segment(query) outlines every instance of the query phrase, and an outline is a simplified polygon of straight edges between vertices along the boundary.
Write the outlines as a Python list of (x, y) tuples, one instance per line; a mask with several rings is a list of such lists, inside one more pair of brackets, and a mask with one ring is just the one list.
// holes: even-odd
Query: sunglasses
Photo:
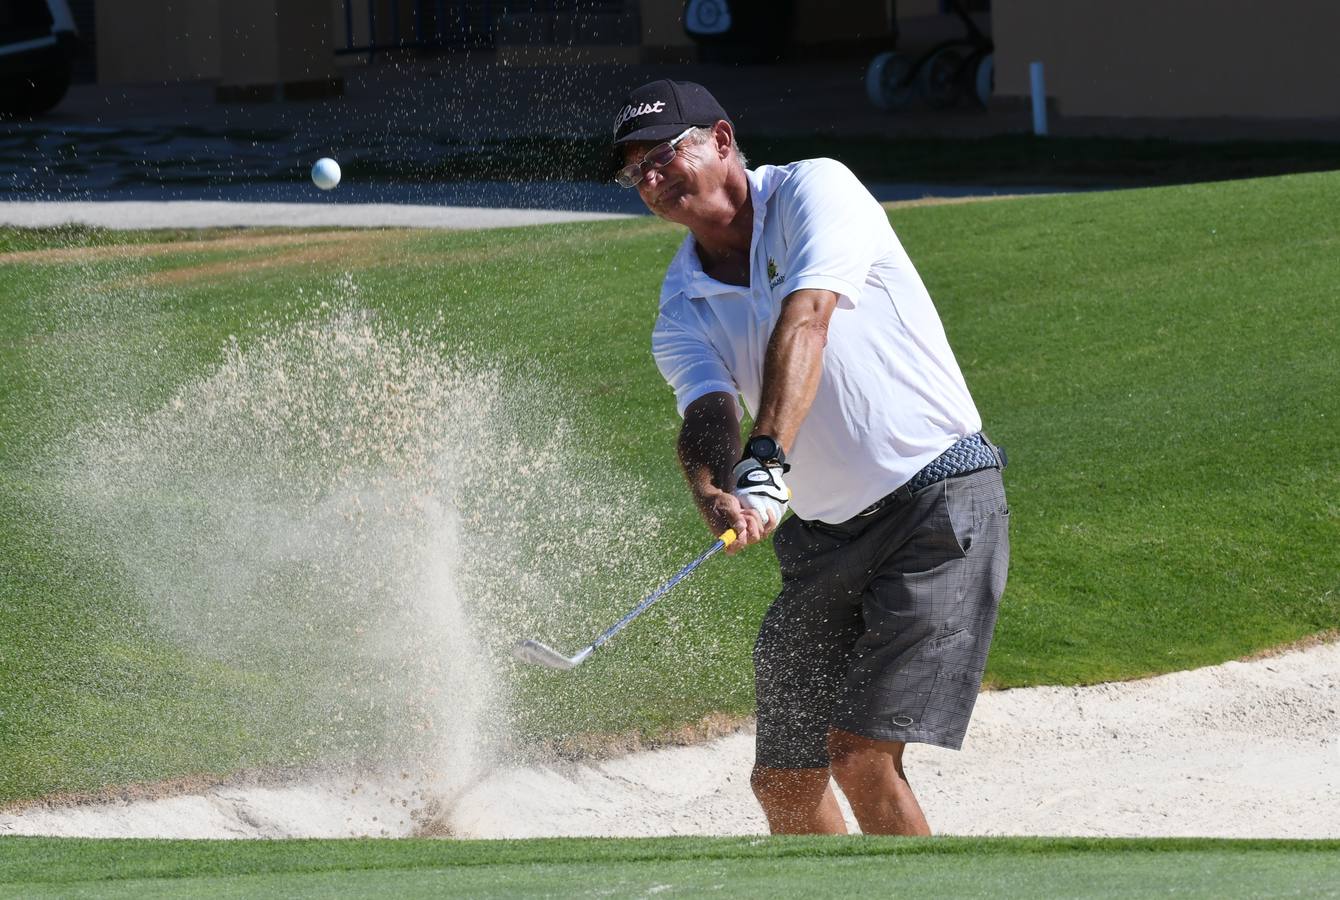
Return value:
[(659, 169), (672, 162), (676, 154), (676, 145), (686, 138), (698, 126), (691, 126), (672, 140), (655, 146), (646, 153), (640, 162), (627, 164), (616, 173), (615, 180), (620, 186), (627, 188), (634, 187), (642, 181), (648, 169)]

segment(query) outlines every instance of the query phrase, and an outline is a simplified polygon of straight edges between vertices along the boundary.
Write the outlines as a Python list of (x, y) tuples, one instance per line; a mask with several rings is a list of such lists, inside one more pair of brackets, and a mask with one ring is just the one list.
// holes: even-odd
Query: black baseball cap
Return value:
[(694, 82), (661, 79), (638, 87), (629, 94), (614, 119), (614, 145), (634, 142), (670, 140), (691, 126), (708, 127), (723, 119), (730, 122), (729, 116), (706, 88)]

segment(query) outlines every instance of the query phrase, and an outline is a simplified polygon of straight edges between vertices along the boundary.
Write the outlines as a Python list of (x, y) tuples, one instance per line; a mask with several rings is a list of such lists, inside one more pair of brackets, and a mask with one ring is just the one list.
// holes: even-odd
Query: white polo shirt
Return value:
[(703, 273), (692, 234), (687, 235), (663, 281), (659, 314), (653, 335), (653, 352), (660, 371), (675, 392), (679, 413), (708, 392), (725, 392), (741, 398), (752, 415), (759, 407), (767, 346), (785, 297), (800, 288), (826, 289), (839, 294), (839, 304), (831, 319), (818, 394), (787, 455), (793, 510), (804, 519), (841, 523), (900, 486), (958, 439), (981, 430), (981, 422), (931, 299), (878, 203), (845, 166), (833, 160), (817, 159), (747, 171), (754, 214), (749, 287), (720, 283)]

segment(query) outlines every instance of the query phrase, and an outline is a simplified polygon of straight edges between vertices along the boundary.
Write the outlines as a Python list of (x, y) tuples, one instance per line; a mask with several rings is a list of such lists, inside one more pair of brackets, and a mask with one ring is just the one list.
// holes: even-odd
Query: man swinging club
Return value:
[[(684, 416), (677, 449), (693, 497), (712, 534), (736, 530), (732, 554), (772, 534), (784, 585), (763, 620), (755, 649), (758, 748), (751, 783), (774, 833), (841, 833), (846, 828), (828, 778), (837, 779), (865, 833), (929, 835), (929, 827), (904, 772), (902, 756), (908, 741), (959, 749), (977, 696), (1006, 578), (1008, 511), (1001, 477), (1004, 455), (981, 434), (981, 422), (930, 298), (877, 202), (842, 164), (825, 158), (748, 170), (728, 116), (702, 85), (661, 80), (634, 90), (616, 118), (614, 144), (622, 166), (615, 180), (638, 191), (649, 210), (690, 230), (664, 278), (652, 350)], [(753, 415), (753, 430), (742, 447), (738, 396)]]

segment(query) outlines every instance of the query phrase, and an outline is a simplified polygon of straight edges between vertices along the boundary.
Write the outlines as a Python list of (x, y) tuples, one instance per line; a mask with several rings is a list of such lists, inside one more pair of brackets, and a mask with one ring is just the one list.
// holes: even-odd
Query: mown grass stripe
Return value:
[(1340, 852), (1340, 841), (1231, 840), (1200, 838), (1133, 839), (940, 837), (925, 839), (866, 837), (754, 837), (716, 838), (581, 839), (577, 838), (502, 841), (387, 840), (189, 841), (64, 839), (15, 837), (0, 838), (0, 883), (57, 883), (87, 880), (94, 871), (101, 879), (186, 878), (212, 875), (495, 866), (551, 865), (598, 866), (603, 864), (684, 861), (764, 860), (934, 856), (976, 858), (996, 856), (1069, 857), (1079, 855), (1180, 855), (1202, 853), (1329, 855)]

